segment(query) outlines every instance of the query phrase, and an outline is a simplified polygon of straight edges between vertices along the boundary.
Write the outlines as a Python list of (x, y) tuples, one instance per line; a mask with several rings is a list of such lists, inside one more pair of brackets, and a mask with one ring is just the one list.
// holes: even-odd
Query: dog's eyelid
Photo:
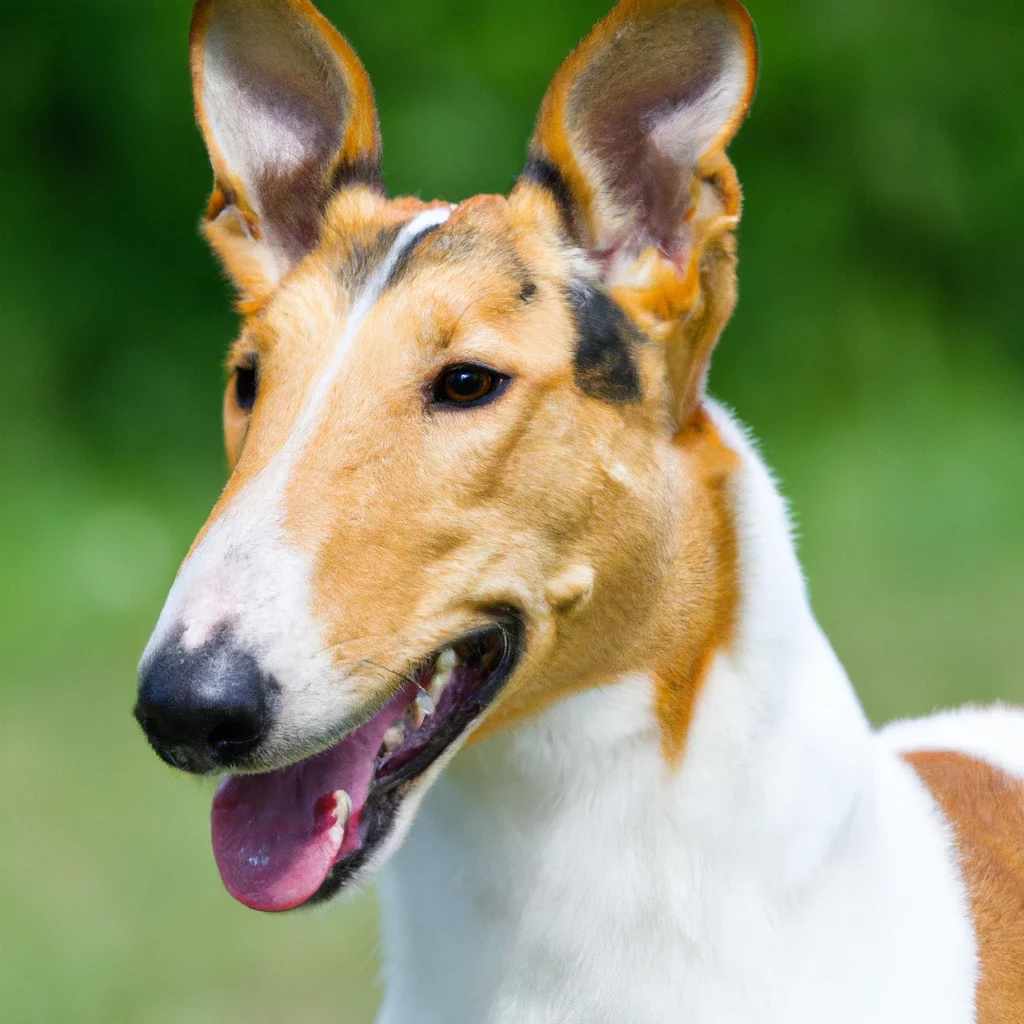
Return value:
[(226, 374), (230, 377), (240, 370), (258, 370), (260, 361), (259, 351), (255, 348), (239, 346), (230, 351), (225, 362)]
[(254, 357), (235, 362), (231, 372), (231, 380), (235, 393), (235, 399), (239, 408), (246, 412), (250, 412), (255, 404), (260, 382), (260, 372), (259, 363)]
[[(512, 380), (512, 375), (479, 361), (465, 360), (449, 363), (440, 371), (426, 389), (429, 405), (442, 409), (470, 410), (489, 403), (504, 394)], [(475, 394), (471, 386), (475, 378), (479, 386)]]

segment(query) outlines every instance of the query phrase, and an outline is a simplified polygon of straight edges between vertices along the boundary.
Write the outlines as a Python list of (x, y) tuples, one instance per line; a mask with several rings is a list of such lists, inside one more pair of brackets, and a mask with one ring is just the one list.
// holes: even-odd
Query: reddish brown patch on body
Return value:
[(980, 760), (951, 751), (922, 751), (905, 754), (905, 760), (916, 770), (947, 817), (954, 831), (963, 876), (970, 900), (980, 962), (980, 975), (976, 999), (978, 1024), (1019, 1024), (1024, 1018), (1024, 782)]

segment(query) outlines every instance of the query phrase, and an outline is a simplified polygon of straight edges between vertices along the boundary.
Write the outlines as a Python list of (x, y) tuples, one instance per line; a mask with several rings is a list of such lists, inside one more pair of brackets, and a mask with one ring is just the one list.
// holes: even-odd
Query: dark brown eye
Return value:
[(237, 405), (244, 411), (250, 411), (253, 407), (256, 399), (258, 382), (257, 366), (253, 363), (238, 366), (235, 371), (235, 390)]
[(460, 364), (446, 369), (441, 375), (436, 384), (433, 398), (436, 403), (443, 405), (464, 407), (479, 404), (499, 392), (506, 382), (508, 378), (487, 367), (476, 364)]

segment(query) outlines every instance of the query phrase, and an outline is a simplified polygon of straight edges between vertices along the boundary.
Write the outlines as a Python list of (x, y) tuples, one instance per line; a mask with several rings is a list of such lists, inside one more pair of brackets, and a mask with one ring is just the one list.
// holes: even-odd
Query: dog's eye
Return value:
[(480, 404), (499, 393), (503, 389), (509, 378), (485, 366), (476, 364), (460, 364), (448, 368), (442, 373), (435, 385), (433, 397), (434, 402), (440, 405), (466, 407)]
[(258, 375), (255, 363), (238, 365), (235, 370), (235, 393), (238, 406), (244, 411), (250, 411), (253, 407), (256, 399), (258, 383)]

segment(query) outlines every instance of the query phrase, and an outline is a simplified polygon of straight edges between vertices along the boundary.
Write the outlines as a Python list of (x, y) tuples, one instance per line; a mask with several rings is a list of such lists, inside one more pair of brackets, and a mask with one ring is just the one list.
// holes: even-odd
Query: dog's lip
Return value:
[[(462, 632), (455, 639), (436, 645), (431, 653), (410, 663), (410, 667), (404, 674), (394, 673), (401, 681), (378, 700), (366, 704), (356, 712), (347, 716), (344, 724), (313, 737), (309, 737), (292, 745), (284, 744), (269, 755), (257, 751), (247, 763), (242, 763), (226, 771), (208, 773), (222, 782), (230, 778), (265, 775), (300, 764), (328, 751), (350, 737), (398, 698), (415, 694), (414, 681), (421, 670), (434, 664), (441, 652), (450, 647), (471, 643), (497, 629), (501, 629), (505, 647), (501, 661), (493, 670), (494, 674), (502, 673), (512, 652), (518, 663), (524, 631), (524, 619), (517, 611), (503, 607), (489, 614), (487, 621)], [(515, 665), (509, 666), (509, 675)]]
[[(291, 761), (273, 772), (232, 776), (225, 780), (214, 799), (212, 826), (215, 857), (226, 887), (239, 901), (259, 910), (287, 910), (334, 895), (373, 856), (391, 832), (401, 803), (427, 770), (471, 729), (506, 683), (521, 657), (524, 629), (521, 617), (507, 611), (432, 654), (364, 723), (321, 753)], [(462, 650), (451, 680), (428, 718), (416, 714), (417, 699), (438, 673), (438, 659), (449, 648)], [(384, 735), (397, 725), (406, 727), (399, 747), (389, 746)]]
[[(521, 643), (523, 619), (519, 612), (503, 606), (487, 615), (486, 621), (462, 632), (454, 639), (439, 644), (428, 654), (411, 662), (409, 670), (403, 674), (392, 672), (400, 681), (377, 700), (371, 701), (345, 717), (344, 723), (316, 735), (292, 742), (284, 742), (271, 753), (256, 752), (245, 762), (231, 766), (230, 770), (211, 771), (206, 774), (221, 781), (252, 775), (264, 775), (300, 764), (329, 751), (368, 723), (398, 697), (410, 691), (410, 687), (420, 670), (432, 665), (440, 652), (446, 648), (468, 643), (499, 628), (503, 628), (506, 647), (502, 664), (495, 667), (495, 673), (501, 672), (509, 652), (508, 645)], [(358, 665), (376, 665), (365, 660)]]
[(367, 800), (360, 826), (360, 844), (354, 851), (338, 858), (319, 888), (303, 906), (312, 907), (329, 901), (373, 864), (374, 857), (392, 833), (401, 804), (419, 782), (421, 776), (453, 745), (465, 736), (503, 689), (522, 660), (525, 650), (526, 629), (524, 618), (518, 611), (503, 608), (493, 624), (476, 632), (499, 625), (503, 630), (504, 649), (501, 661), (492, 671), (477, 698), (480, 706), (461, 727), (453, 738), (409, 772), (408, 776), (382, 787), (374, 787)]

